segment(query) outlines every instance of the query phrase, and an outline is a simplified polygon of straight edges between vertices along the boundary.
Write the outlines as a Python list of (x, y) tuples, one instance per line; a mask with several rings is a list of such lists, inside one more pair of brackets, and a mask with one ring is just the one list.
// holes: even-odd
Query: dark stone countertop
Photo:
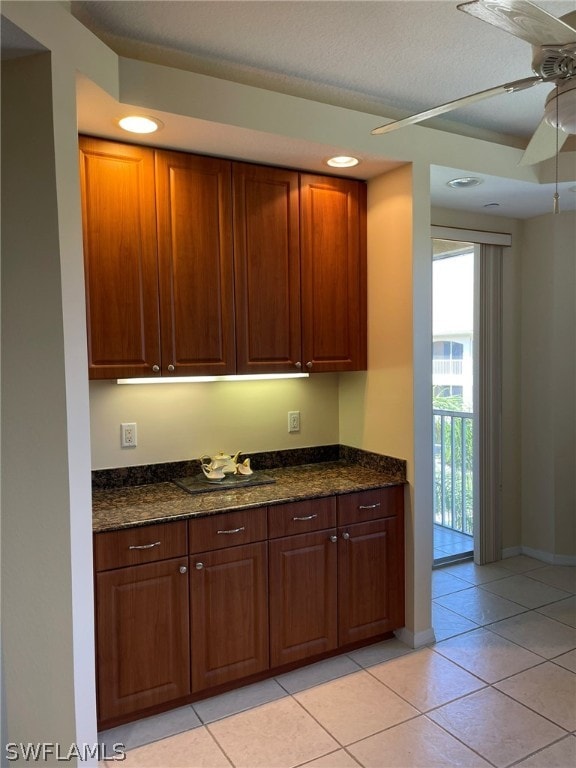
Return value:
[(405, 484), (405, 475), (401, 472), (377, 470), (343, 460), (283, 468), (266, 469), (266, 474), (276, 481), (272, 484), (214, 491), (192, 495), (171, 482), (164, 482), (93, 491), (93, 531), (98, 532), (115, 530), (154, 523), (178, 520), (244, 509), (326, 496), (337, 495), (391, 485)]

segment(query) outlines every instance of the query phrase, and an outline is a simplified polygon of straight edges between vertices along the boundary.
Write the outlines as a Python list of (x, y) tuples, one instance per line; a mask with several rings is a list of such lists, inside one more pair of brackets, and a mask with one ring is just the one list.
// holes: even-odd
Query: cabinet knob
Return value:
[(167, 367), (167, 369), (169, 372), (173, 372), (175, 370), (175, 366), (173, 364), (169, 364)]
[(195, 568), (198, 570), (202, 570), (204, 568), (204, 564), (202, 562), (198, 562), (195, 564)]
[(187, 568), (186, 566), (180, 566), (179, 568), (179, 572), (182, 574), (186, 574), (188, 569)]
[(337, 536), (335, 535), (331, 535), (329, 538), (330, 542), (335, 543), (337, 542)]
[(309, 370), (310, 369), (313, 367), (313, 363), (310, 361), (309, 360), (306, 364), (306, 366)]
[(302, 363), (299, 361), (298, 360), (295, 364), (295, 367), (299, 369), (302, 367)]
[(153, 365), (152, 367), (152, 371), (156, 373), (157, 373), (161, 370), (160, 369), (159, 365)]
[(350, 538), (350, 534), (348, 532), (344, 532), (342, 535), (342, 537), (344, 540), (348, 540)]

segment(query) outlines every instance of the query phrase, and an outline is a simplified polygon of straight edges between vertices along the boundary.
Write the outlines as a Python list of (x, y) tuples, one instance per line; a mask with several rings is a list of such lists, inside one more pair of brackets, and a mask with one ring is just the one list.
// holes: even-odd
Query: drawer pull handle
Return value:
[(204, 568), (204, 564), (202, 562), (198, 562), (195, 564), (195, 568), (198, 570), (202, 570)]
[(182, 574), (186, 574), (188, 569), (187, 568), (186, 566), (180, 566), (179, 568), (179, 572)]
[(345, 540), (349, 540), (350, 538), (350, 534), (348, 532), (344, 532), (342, 535), (342, 538)]
[(337, 536), (335, 535), (331, 535), (329, 538), (330, 542), (335, 543), (337, 542)]
[(142, 545), (130, 545), (128, 548), (131, 550), (142, 550), (151, 549), (153, 548), (161, 545), (161, 541), (158, 541), (153, 543)]
[(310, 514), (312, 515), (304, 516), (298, 516), (292, 517), (293, 521), (308, 521), (317, 518), (318, 514)]
[(245, 530), (245, 527), (240, 527), (235, 529), (227, 530), (219, 530), (218, 529), (217, 534), (235, 534), (241, 532)]
[(379, 507), (380, 506), (380, 502), (369, 505), (361, 505), (360, 504), (359, 509), (374, 509)]

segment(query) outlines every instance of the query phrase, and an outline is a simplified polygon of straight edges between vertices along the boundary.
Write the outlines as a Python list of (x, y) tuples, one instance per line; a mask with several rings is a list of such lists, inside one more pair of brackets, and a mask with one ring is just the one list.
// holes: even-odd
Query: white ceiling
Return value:
[[(457, 0), (232, 0), (93, 0), (71, 2), (72, 13), (120, 55), (159, 63), (392, 118), (396, 118), (515, 79), (531, 76), (531, 45), (457, 10)], [(451, 119), (429, 122), (435, 127), (523, 148), (542, 117), (545, 98), (551, 86), (542, 85), (510, 95), (500, 96), (450, 114)], [(326, 172), (318, 159), (332, 149), (299, 141), (289, 141), (246, 130), (189, 120), (185, 134), (194, 138), (193, 150), (218, 154), (224, 141), (230, 156)], [(432, 168), (433, 204), (476, 211), (486, 204), (498, 202), (501, 207), (488, 209), (492, 214), (522, 217), (550, 212), (553, 190), (549, 185), (531, 184), (485, 176), (481, 186), (459, 193), (445, 186), (446, 178), (465, 174), (465, 169)], [(110, 126), (115, 104), (85, 80), (79, 93), (79, 129), (111, 136)], [(369, 178), (390, 167), (381, 156), (364, 157), (356, 177)], [(575, 0), (537, 0), (537, 4), (558, 17), (575, 10)], [(561, 185), (562, 210), (576, 209), (576, 194), (568, 190), (576, 185), (576, 167), (573, 179)]]

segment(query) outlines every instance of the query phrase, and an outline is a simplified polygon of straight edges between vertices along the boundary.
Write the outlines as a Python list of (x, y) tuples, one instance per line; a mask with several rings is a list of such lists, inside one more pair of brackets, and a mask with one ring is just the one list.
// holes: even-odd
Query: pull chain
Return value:
[(553, 196), (553, 213), (557, 215), (560, 211), (559, 204), (558, 179), (559, 173), (558, 169), (559, 161), (559, 96), (559, 87), (556, 85), (556, 142), (555, 165), (555, 192)]

